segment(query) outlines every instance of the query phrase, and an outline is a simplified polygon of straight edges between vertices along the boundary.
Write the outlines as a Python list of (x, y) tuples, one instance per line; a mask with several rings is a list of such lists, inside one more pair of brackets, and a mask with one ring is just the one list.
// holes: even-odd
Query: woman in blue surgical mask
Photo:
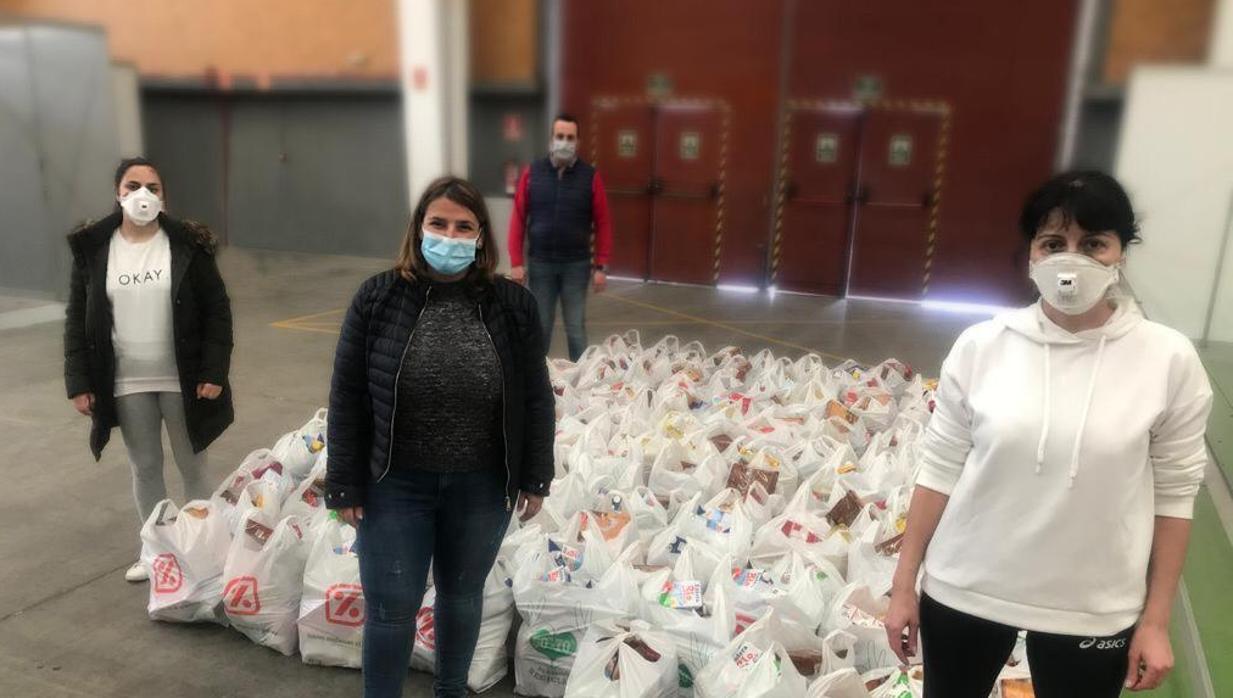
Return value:
[(926, 698), (986, 698), (1023, 630), (1036, 697), (1116, 698), (1124, 688), (1136, 691), (1156, 689), (1174, 666), (1168, 626), (1188, 542), (1193, 504), (1208, 462), (1204, 436), (1213, 393), (1193, 345), (1180, 333), (1145, 318), (1118, 284), (1128, 247), (1139, 239), (1130, 200), (1115, 179), (1099, 172), (1068, 172), (1050, 179), (1026, 200), (1019, 227), (1031, 250), (1028, 274), (1040, 293), (1039, 302), (971, 327), (957, 341), (942, 367), (934, 414), (919, 449), (920, 467), (886, 621), (889, 642), (904, 661), (916, 651), (918, 627), (923, 655)]
[(357, 529), (362, 586), (369, 610), (364, 633), (363, 671), (366, 697), (401, 696), (430, 562), (435, 586), (436, 696), (465, 696), (467, 676), (480, 626), (484, 586), (513, 511), (526, 521), (539, 511), (553, 475), (554, 397), (548, 377), (541, 326), (534, 297), (522, 286), (495, 275), (499, 255), (484, 200), (471, 182), (446, 176), (430, 184), (415, 209), (394, 268), (366, 280), (355, 296), (345, 318), (337, 348), (330, 400), (327, 505)]

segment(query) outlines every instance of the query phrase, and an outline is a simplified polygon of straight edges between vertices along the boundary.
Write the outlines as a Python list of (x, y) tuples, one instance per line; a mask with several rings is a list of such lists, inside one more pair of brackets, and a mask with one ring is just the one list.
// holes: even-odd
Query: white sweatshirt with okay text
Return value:
[(1133, 303), (1123, 301), (1105, 326), (1073, 335), (1048, 319), (1038, 304), (971, 327), (960, 336), (942, 367), (935, 411), (920, 448), (921, 469), (917, 484), (950, 497), (925, 558), (923, 589), (933, 599), (956, 610), (1005, 625), (1047, 633), (1102, 637), (1134, 626), (1143, 610), (1155, 516), (1189, 518), (1208, 461), (1204, 436), (1213, 393), (1192, 342), (1178, 332), (1143, 318)]

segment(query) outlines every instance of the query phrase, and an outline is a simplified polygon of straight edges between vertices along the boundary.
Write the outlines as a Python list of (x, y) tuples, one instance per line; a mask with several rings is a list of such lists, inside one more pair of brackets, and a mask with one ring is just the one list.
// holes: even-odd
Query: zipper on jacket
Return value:
[(398, 396), (399, 383), (402, 369), (408, 351), (423, 314), (426, 310), (432, 287), (426, 290), (424, 303), (416, 317), (415, 321), (403, 350), (395, 376), (393, 388), (393, 400), (390, 418), (389, 439), (386, 468), (376, 482), (380, 483), (388, 473), (391, 468), (394, 449), (394, 434)]
[(511, 471), (509, 465), (506, 413), (505, 369), (501, 362), (501, 358), (491, 334), (485, 323), (482, 304), (477, 305), (482, 326), (498, 361), (502, 377), (501, 385), (502, 407), (502, 415), (501, 420), (502, 424), (503, 458), (506, 474), (505, 497), (506, 511), (511, 513), (513, 509), (509, 492), (511, 477)]

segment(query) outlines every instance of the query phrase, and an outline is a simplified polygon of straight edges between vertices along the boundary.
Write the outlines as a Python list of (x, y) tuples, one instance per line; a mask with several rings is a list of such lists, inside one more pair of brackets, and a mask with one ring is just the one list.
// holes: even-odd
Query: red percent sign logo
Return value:
[(434, 611), (432, 606), (426, 606), (417, 613), (417, 641), (421, 643), (425, 649), (432, 651), (435, 650), (435, 632)]
[(325, 593), (326, 621), (332, 624), (353, 627), (358, 627), (363, 625), (365, 621), (365, 611), (362, 587), (356, 584), (337, 584), (328, 588)]
[(152, 566), (154, 577), (154, 591), (158, 594), (174, 593), (182, 588), (183, 580), (183, 574), (176, 558), (173, 554), (160, 554), (154, 560)]
[(227, 612), (233, 615), (255, 615), (261, 611), (261, 604), (258, 592), (258, 583), (256, 578), (252, 576), (242, 576), (230, 580), (224, 590), (224, 600)]

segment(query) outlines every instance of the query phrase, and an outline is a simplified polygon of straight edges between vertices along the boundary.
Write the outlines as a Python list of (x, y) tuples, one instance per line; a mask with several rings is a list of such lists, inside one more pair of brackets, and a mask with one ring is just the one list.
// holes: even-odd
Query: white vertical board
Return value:
[(508, 243), (509, 225), (513, 210), (513, 199), (509, 197), (485, 197), (485, 202), (488, 209), (494, 237), (498, 246), (500, 257), (497, 272), (503, 274), (507, 274), (511, 268)]
[(101, 31), (86, 27), (37, 22), (0, 27), (0, 187), (5, 193), (0, 196), (0, 287), (64, 294), (67, 289), (69, 253), (63, 238), (76, 223), (108, 214), (115, 203), (112, 176), (119, 156), (106, 37)]
[(1209, 65), (1213, 68), (1233, 69), (1233, 0), (1220, 0), (1213, 17), (1213, 24), (1209, 50)]
[(145, 154), (141, 122), (140, 94), (137, 71), (134, 65), (125, 63), (112, 63), (111, 69), (112, 87), (112, 100), (115, 113), (118, 150), (122, 157), (131, 157)]
[[(1220, 71), (1202, 68), (1148, 67), (1135, 70), (1128, 91), (1115, 172), (1129, 192), (1141, 221), (1144, 243), (1128, 254), (1127, 274), (1148, 315), (1194, 338), (1201, 338), (1221, 261), (1218, 257), (1233, 191), (1233, 70)], [(1224, 260), (1220, 292), (1214, 310), (1211, 340), (1233, 341), (1233, 261)]]

